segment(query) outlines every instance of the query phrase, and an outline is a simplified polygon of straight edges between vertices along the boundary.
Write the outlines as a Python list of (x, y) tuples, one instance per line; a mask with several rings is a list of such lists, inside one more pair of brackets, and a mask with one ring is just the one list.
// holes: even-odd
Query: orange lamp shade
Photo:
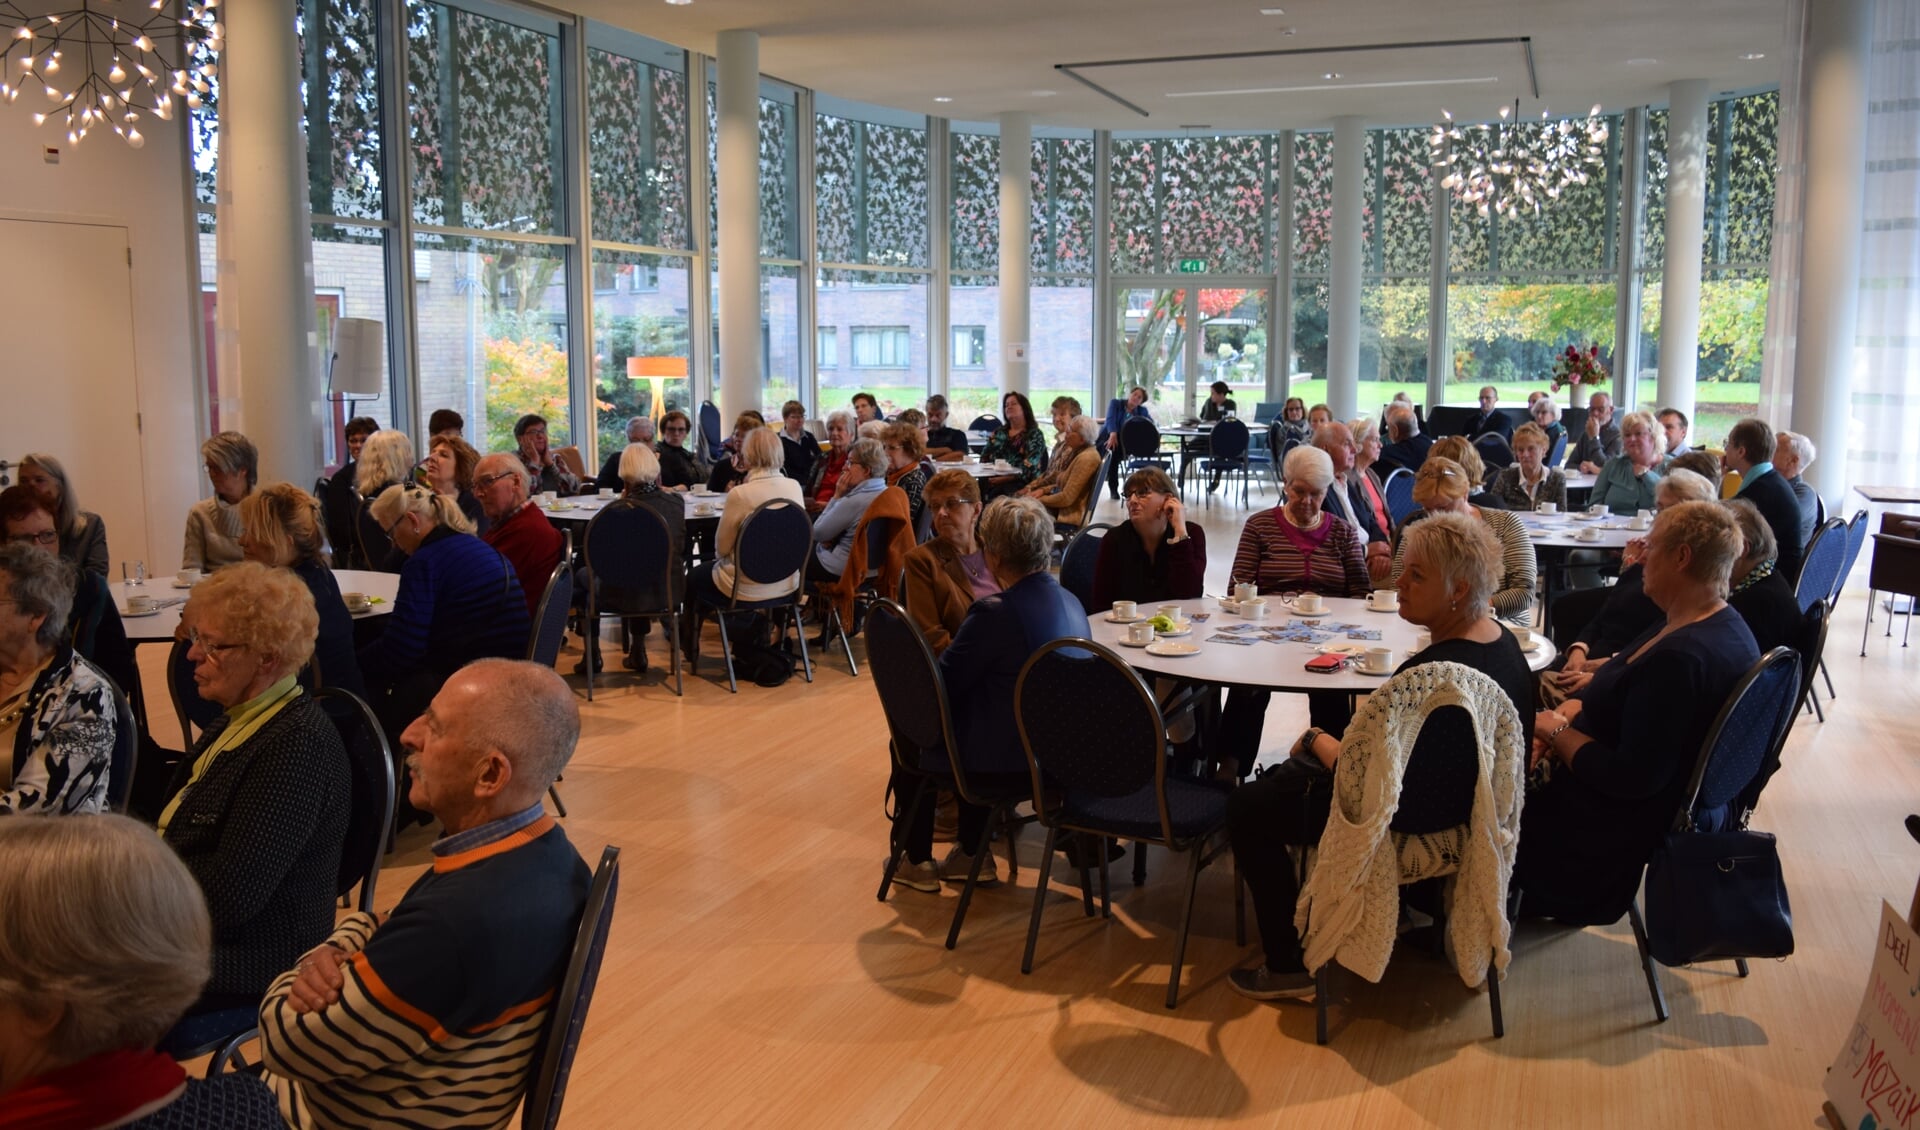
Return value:
[(649, 378), (684, 378), (688, 376), (688, 359), (677, 357), (640, 357), (636, 356), (627, 358), (626, 365), (627, 376), (634, 379)]

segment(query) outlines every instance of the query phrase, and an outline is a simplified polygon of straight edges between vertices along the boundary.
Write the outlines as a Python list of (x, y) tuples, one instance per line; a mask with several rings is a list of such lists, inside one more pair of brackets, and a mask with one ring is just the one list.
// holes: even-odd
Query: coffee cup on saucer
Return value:
[(198, 569), (182, 568), (175, 573), (174, 583), (176, 587), (189, 587), (198, 582), (202, 577), (202, 572)]
[(1375, 674), (1385, 674), (1391, 672), (1396, 666), (1396, 654), (1391, 648), (1381, 647), (1372, 647), (1357, 658), (1362, 670)]
[(703, 517), (711, 516), (714, 512), (714, 506), (710, 503), (697, 503), (694, 509), (694, 516)]
[(353, 613), (363, 612), (370, 607), (370, 599), (368, 595), (362, 592), (347, 592), (342, 594), (343, 601), (348, 610)]
[(1112, 603), (1111, 618), (1115, 620), (1131, 620), (1138, 615), (1138, 607), (1136, 602), (1129, 600), (1117, 600)]
[(1367, 607), (1371, 610), (1381, 612), (1390, 612), (1397, 611), (1398, 605), (1398, 594), (1396, 589), (1376, 589), (1369, 594), (1366, 599)]
[(1536, 507), (1536, 513), (1544, 517), (1557, 515), (1559, 509), (1557, 504), (1552, 502), (1541, 502)]
[(1595, 542), (1601, 539), (1601, 530), (1597, 527), (1589, 526), (1579, 530), (1575, 536), (1577, 540), (1584, 542)]
[(1533, 632), (1528, 627), (1521, 625), (1508, 624), (1508, 629), (1523, 650), (1532, 647)]
[(1298, 594), (1292, 602), (1295, 611), (1305, 614), (1317, 614), (1325, 610), (1324, 600), (1318, 592), (1305, 591)]
[(1628, 524), (1630, 529), (1638, 531), (1649, 529), (1652, 523), (1652, 512), (1645, 510), (1641, 510), (1632, 517)]
[(1604, 517), (1609, 510), (1605, 504), (1596, 503), (1589, 506), (1585, 512), (1590, 516), (1596, 518)]
[(1239, 603), (1241, 617), (1248, 619), (1263, 619), (1268, 615), (1269, 605), (1264, 598), (1256, 597)]
[(1415, 652), (1422, 651), (1432, 645), (1432, 635), (1430, 630), (1425, 628), (1421, 628), (1416, 635)]
[(612, 499), (615, 495), (615, 491), (611, 488), (604, 487), (599, 489), (598, 493), (598, 497), (602, 499)]
[(1254, 599), (1258, 596), (1257, 586), (1251, 583), (1238, 583), (1233, 586), (1233, 601), (1242, 602)]
[(1157, 615), (1166, 617), (1176, 625), (1185, 619), (1183, 606), (1177, 603), (1166, 603), (1158, 606)]
[(135, 594), (127, 597), (127, 607), (129, 612), (142, 614), (154, 611), (158, 606), (157, 599), (151, 596)]
[(1130, 643), (1143, 645), (1153, 642), (1156, 633), (1152, 623), (1143, 620), (1127, 625), (1126, 631), (1127, 639)]

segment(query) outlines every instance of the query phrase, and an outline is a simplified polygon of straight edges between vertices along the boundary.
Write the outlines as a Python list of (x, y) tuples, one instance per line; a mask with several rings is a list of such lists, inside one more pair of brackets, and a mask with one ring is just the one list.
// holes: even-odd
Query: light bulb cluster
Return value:
[(184, 15), (168, 14), (169, 0), (79, 0), (79, 8), (35, 11), (18, 0), (0, 1), (0, 102), (15, 103), (23, 91), (42, 93), (52, 108), (32, 115), (36, 126), (52, 122), (65, 129), (69, 144), (77, 144), (95, 129), (108, 129), (136, 149), (146, 141), (138, 126), (146, 115), (171, 121), (181, 103), (194, 110), (211, 91), (217, 75), (216, 58), (225, 38), (216, 0), (185, 0)]
[(1441, 184), (1485, 216), (1491, 212), (1512, 216), (1524, 208), (1538, 215), (1544, 201), (1556, 199), (1569, 187), (1587, 184), (1593, 172), (1603, 167), (1609, 128), (1597, 104), (1584, 119), (1552, 119), (1543, 109), (1540, 127), (1524, 128), (1514, 121), (1518, 107), (1501, 107), (1499, 124), (1484, 128), (1462, 127), (1444, 110), (1445, 122), (1435, 126), (1429, 140), (1433, 165), (1447, 170)]

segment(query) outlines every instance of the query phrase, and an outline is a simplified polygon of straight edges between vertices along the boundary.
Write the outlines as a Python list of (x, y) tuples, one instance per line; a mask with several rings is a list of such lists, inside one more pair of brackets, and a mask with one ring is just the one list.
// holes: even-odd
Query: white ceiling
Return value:
[[(1464, 120), (1486, 120), (1518, 96), (1523, 114), (1583, 112), (1596, 102), (1608, 109), (1665, 101), (1667, 84), (1685, 78), (1706, 78), (1715, 90), (1748, 89), (1778, 83), (1785, 0), (851, 0), (698, 0), (683, 6), (656, 0), (573, 0), (582, 15), (709, 54), (721, 29), (758, 30), (762, 73), (833, 95), (898, 109), (964, 120), (990, 120), (1003, 111), (1030, 111), (1039, 125), (1160, 131), (1200, 125), (1219, 130), (1325, 127), (1336, 115), (1358, 114), (1374, 125), (1429, 124), (1445, 107)], [(1080, 72), (1149, 112), (1144, 119), (1054, 68), (1063, 63), (1530, 36), (1542, 100), (1532, 98), (1520, 47), (1492, 46), (1092, 68)], [(1261, 7), (1282, 7), (1284, 16), (1262, 15)]]

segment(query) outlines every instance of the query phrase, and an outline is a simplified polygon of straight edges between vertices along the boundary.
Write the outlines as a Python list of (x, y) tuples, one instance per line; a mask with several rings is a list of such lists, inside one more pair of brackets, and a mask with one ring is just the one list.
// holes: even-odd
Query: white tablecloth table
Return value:
[[(1294, 613), (1275, 596), (1266, 597), (1270, 613), (1264, 620), (1250, 620), (1223, 610), (1217, 600), (1209, 598), (1181, 602), (1184, 614), (1207, 613), (1207, 621), (1193, 621), (1192, 634), (1166, 642), (1197, 644), (1200, 653), (1182, 657), (1159, 656), (1125, 644), (1126, 626), (1109, 621), (1107, 612), (1097, 612), (1089, 618), (1089, 638), (1119, 652), (1140, 672), (1198, 683), (1272, 691), (1335, 691), (1364, 694), (1384, 683), (1385, 676), (1362, 673), (1351, 665), (1331, 675), (1307, 672), (1304, 665), (1321, 654), (1319, 647), (1393, 648), (1396, 667), (1415, 650), (1420, 629), (1397, 614), (1368, 611), (1365, 600), (1328, 598), (1323, 612), (1313, 618)], [(1323, 624), (1342, 623), (1380, 631), (1380, 640), (1349, 640), (1343, 628), (1322, 645), (1258, 640), (1246, 646), (1208, 639), (1228, 628), (1246, 624), (1262, 628), (1287, 626), (1293, 619), (1318, 619)], [(1551, 664), (1558, 652), (1544, 636), (1535, 634), (1536, 648), (1526, 655), (1531, 668), (1538, 672)], [(1142, 614), (1152, 614), (1155, 606), (1141, 606)]]
[[(143, 642), (171, 641), (174, 637), (190, 589), (175, 586), (172, 575), (149, 578), (144, 584), (135, 586), (122, 582), (110, 582), (109, 589), (122, 618), (127, 638), (136, 645)], [(379, 599), (367, 612), (356, 615), (355, 619), (381, 616), (391, 613), (399, 582), (398, 574), (359, 570), (334, 570), (334, 577), (342, 593), (358, 591)], [(156, 613), (132, 616), (127, 610), (127, 598), (131, 594), (152, 596), (163, 605)]]

